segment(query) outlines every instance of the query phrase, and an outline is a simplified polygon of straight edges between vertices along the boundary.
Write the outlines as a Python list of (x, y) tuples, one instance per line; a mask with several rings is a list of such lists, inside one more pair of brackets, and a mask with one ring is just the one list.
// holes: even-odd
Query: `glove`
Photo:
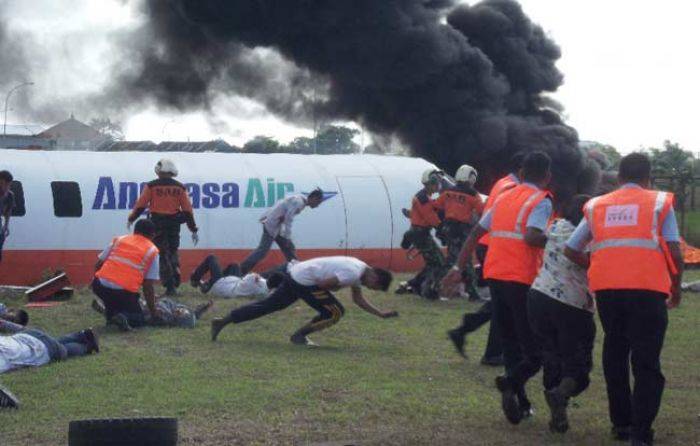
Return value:
[(198, 232), (192, 232), (192, 241), (195, 246), (197, 245), (199, 241), (199, 237)]

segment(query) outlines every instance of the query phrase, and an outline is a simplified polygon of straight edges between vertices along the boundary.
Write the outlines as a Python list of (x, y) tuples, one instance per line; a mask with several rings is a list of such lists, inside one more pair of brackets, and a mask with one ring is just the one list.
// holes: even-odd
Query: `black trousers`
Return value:
[(0, 233), (0, 264), (2, 261), (2, 255), (3, 247), (5, 240), (6, 239), (4, 234), (2, 233)]
[(542, 365), (542, 355), (540, 347), (536, 340), (529, 323), (527, 308), (527, 294), (530, 286), (521, 283), (491, 280), (490, 284), (493, 306), (493, 317), (492, 324), (497, 324), (501, 337), (506, 373), (515, 387), (519, 389), (523, 388), (526, 382), (539, 371)]
[(208, 292), (215, 283), (223, 277), (230, 276), (240, 276), (240, 267), (236, 264), (231, 264), (222, 270), (221, 265), (217, 257), (213, 255), (209, 255), (199, 265), (192, 274), (191, 279), (199, 282), (205, 275), (209, 274), (209, 278), (206, 283), (202, 288), (203, 293)]
[(544, 294), (531, 288), (528, 295), (528, 315), (531, 326), (542, 349), (543, 357), (543, 383), (546, 390), (558, 387), (564, 377), (572, 378), (576, 382), (577, 387), (571, 396), (575, 396), (583, 392), (590, 384), (589, 375), (593, 365), (592, 358), (596, 328), (592, 312), (577, 308), (563, 303)]
[(156, 233), (153, 242), (158, 247), (160, 255), (160, 277), (162, 285), (167, 289), (174, 289), (178, 287), (181, 281), (179, 255), (181, 217), (176, 215), (172, 216), (152, 214), (151, 219), (154, 223), (156, 227)]
[(105, 307), (105, 317), (108, 322), (117, 314), (121, 313), (125, 316), (132, 327), (139, 327), (145, 325), (146, 322), (142, 307), (139, 302), (140, 297), (138, 293), (133, 293), (126, 290), (116, 290), (103, 286), (97, 278), (92, 281), (93, 292), (101, 299)]
[[(632, 426), (632, 436), (645, 441), (650, 436), (651, 428), (659, 410), (666, 377), (661, 372), (660, 356), (668, 323), (665, 294), (644, 290), (605, 290), (596, 292), (596, 299), (600, 318), (605, 335), (603, 349), (603, 366), (609, 402), (610, 419), (613, 425), (621, 427)], [(634, 379), (634, 388), (630, 388), (630, 362)]]
[(294, 281), (290, 276), (286, 275), (282, 283), (266, 298), (249, 304), (231, 311), (229, 318), (233, 323), (240, 323), (256, 319), (288, 307), (300, 299), (319, 313), (313, 318), (307, 326), (306, 334), (326, 328), (338, 322), (344, 314), (344, 308), (331, 292), (301, 285)]
[[(492, 302), (488, 301), (483, 304), (476, 312), (463, 314), (462, 325), (458, 328), (459, 332), (464, 336), (477, 330), (485, 324), (492, 321)], [(491, 323), (489, 326), (489, 332), (487, 344), (484, 354), (484, 358), (496, 358), (502, 355), (502, 351), (500, 335), (496, 324)]]

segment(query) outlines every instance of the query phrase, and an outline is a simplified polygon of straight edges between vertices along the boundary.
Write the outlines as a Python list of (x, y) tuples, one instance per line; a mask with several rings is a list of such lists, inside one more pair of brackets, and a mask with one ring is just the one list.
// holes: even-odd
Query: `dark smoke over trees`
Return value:
[[(295, 122), (308, 123), (313, 120), (352, 119), (376, 134), (397, 136), (415, 153), (452, 172), (463, 162), (475, 163), (490, 180), (502, 172), (510, 155), (520, 150), (545, 150), (555, 159), (556, 189), (567, 195), (578, 189), (590, 190), (599, 177), (595, 166), (579, 151), (577, 131), (561, 122), (559, 106), (542, 94), (557, 90), (564, 78), (555, 65), (561, 54), (558, 46), (526, 16), (519, 4), (511, 0), (487, 0), (471, 6), (433, 0), (295, 0), (147, 0), (145, 6), (150, 21), (149, 32), (154, 44), (141, 50), (141, 69), (122, 78), (129, 91), (154, 97), (161, 105), (179, 108), (208, 107), (213, 96), (225, 92), (246, 96), (264, 103), (270, 111)], [(286, 73), (282, 77), (266, 59), (253, 49), (273, 49), (284, 57)]]

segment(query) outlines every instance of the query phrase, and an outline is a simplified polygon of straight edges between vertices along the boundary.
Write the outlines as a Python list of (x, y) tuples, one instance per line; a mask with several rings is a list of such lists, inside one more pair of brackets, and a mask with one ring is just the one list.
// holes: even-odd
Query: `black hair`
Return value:
[(575, 196), (563, 206), (562, 213), (563, 218), (567, 220), (575, 226), (578, 226), (584, 215), (583, 210), (584, 205), (592, 198), (590, 195), (579, 194)]
[(13, 181), (13, 176), (10, 172), (6, 170), (2, 170), (1, 172), (0, 170), (0, 180), (3, 180), (9, 183)]
[(372, 268), (374, 273), (377, 277), (379, 289), (386, 292), (389, 288), (393, 279), (392, 273), (384, 269), (380, 268)]
[(134, 229), (134, 234), (138, 234), (142, 235), (146, 237), (154, 237), (156, 230), (154, 223), (150, 220), (146, 219), (141, 219), (136, 222)]
[(621, 180), (625, 182), (643, 182), (651, 178), (651, 162), (648, 156), (642, 153), (636, 152), (637, 153), (632, 153), (622, 158), (619, 165), (619, 171), (618, 175)]
[(538, 183), (544, 180), (550, 172), (551, 162), (551, 158), (545, 153), (540, 151), (536, 151), (528, 154), (523, 160), (522, 169), (523, 181), (535, 183)]
[(308, 199), (314, 199), (312, 198), (321, 199), (323, 198), (323, 191), (319, 188), (317, 188), (308, 194)]
[(524, 159), (526, 156), (526, 152), (522, 151), (519, 151), (510, 157), (509, 162), (509, 168), (510, 172), (517, 173), (521, 168), (523, 164)]
[(29, 317), (28, 313), (24, 310), (21, 309), (16, 311), (16, 323), (20, 325), (25, 326), (27, 325), (29, 321)]

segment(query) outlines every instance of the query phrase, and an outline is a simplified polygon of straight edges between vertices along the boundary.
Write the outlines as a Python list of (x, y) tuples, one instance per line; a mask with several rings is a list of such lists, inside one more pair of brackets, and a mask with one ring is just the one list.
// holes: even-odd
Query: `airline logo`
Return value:
[[(267, 208), (272, 206), (278, 201), (295, 192), (295, 187), (293, 183), (275, 182), (274, 178), (267, 178), (265, 182), (257, 178), (250, 178), (245, 185), (245, 193), (241, 194), (241, 186), (236, 182), (218, 183), (185, 183), (190, 198), (194, 209), (241, 208)], [(121, 210), (132, 209), (140, 193), (147, 183), (127, 182), (116, 182), (110, 177), (100, 177), (92, 206), (92, 210)], [(324, 201), (336, 196), (338, 192), (324, 192)], [(300, 192), (305, 195), (309, 192)]]

